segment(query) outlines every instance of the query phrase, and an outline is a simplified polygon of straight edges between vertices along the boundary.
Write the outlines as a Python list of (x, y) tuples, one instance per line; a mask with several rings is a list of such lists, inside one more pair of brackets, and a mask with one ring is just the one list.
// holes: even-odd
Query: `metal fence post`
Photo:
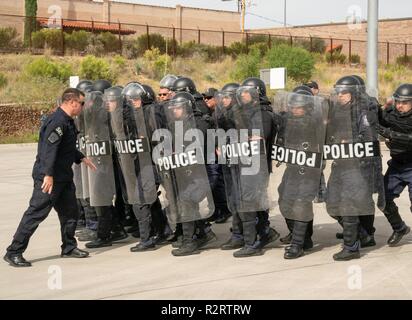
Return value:
[(64, 21), (62, 17), (61, 19), (61, 33), (62, 49), (62, 54), (64, 57), (65, 53), (65, 47), (64, 32), (64, 27), (63, 23)]
[(146, 28), (147, 42), (147, 50), (150, 50), (150, 37), (149, 30), (149, 26), (150, 25), (146, 24)]
[(198, 29), (198, 44), (200, 44), (201, 40), (201, 32), (199, 28)]
[(121, 31), (121, 24), (119, 20), (118, 21), (118, 34), (119, 42), (119, 46), (120, 56), (122, 53), (122, 46)]
[(388, 41), (387, 43), (387, 64), (389, 64), (390, 60), (390, 45)]
[(224, 56), (225, 52), (225, 31), (222, 30), (222, 53)]
[(173, 38), (172, 43), (173, 43), (172, 46), (173, 57), (175, 58), (176, 56), (176, 31), (174, 25), (172, 31)]
[(268, 48), (271, 49), (271, 36), (269, 32), (268, 37)]

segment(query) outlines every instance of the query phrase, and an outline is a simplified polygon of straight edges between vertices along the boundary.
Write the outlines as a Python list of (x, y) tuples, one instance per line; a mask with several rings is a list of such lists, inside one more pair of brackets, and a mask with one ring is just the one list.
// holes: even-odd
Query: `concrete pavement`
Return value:
[[(24, 256), (34, 264), (31, 268), (13, 268), (0, 260), (0, 299), (7, 299), (408, 299), (412, 298), (412, 234), (406, 236), (399, 247), (389, 248), (385, 243), (392, 231), (383, 214), (378, 212), (376, 218), (376, 236), (377, 246), (369, 249), (362, 249), (362, 259), (345, 262), (333, 262), (332, 255), (340, 249), (340, 241), (335, 238), (335, 233), (341, 229), (327, 214), (323, 204), (315, 204), (314, 248), (302, 258), (295, 260), (283, 260), (284, 251), (279, 241), (262, 256), (236, 260), (230, 251), (222, 251), (216, 248), (229, 237), (230, 221), (225, 224), (213, 226), (219, 240), (198, 255), (183, 257), (172, 257), (170, 246), (165, 246), (155, 251), (144, 253), (132, 253), (128, 250), (137, 240), (131, 237), (123, 242), (104, 249), (91, 250), (91, 257), (84, 259), (60, 259), (60, 234), (57, 216), (54, 210), (40, 226), (33, 237)], [(32, 187), (31, 171), (36, 151), (36, 144), (21, 145), (0, 145), (0, 186), (1, 202), (0, 225), (0, 246), (3, 253), (10, 242), (31, 195)], [(409, 225), (412, 225), (409, 200), (406, 190), (398, 201), (401, 213)], [(277, 209), (271, 213), (271, 223), (283, 236), (288, 232), (283, 219)], [(385, 168), (389, 153), (384, 150)], [(78, 245), (84, 249), (84, 242)]]

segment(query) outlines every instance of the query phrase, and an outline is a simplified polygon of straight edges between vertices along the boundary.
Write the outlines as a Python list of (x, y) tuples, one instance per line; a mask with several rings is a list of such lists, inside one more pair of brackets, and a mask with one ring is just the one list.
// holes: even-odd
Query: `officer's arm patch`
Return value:
[(52, 144), (53, 144), (60, 140), (60, 136), (54, 131), (52, 131), (48, 137), (47, 140)]

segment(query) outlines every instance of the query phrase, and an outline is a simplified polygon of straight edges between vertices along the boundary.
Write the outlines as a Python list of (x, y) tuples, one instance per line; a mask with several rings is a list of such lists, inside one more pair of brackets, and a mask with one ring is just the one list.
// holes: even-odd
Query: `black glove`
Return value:
[(389, 128), (384, 127), (380, 125), (378, 125), (378, 134), (379, 134), (385, 138), (390, 139), (392, 139), (393, 135), (393, 131)]

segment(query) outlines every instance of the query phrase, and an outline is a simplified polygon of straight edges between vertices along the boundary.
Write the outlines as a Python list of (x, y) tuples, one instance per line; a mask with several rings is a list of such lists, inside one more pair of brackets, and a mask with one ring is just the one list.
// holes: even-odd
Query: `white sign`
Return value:
[(69, 80), (70, 82), (70, 87), (72, 88), (76, 88), (78, 84), (80, 81), (79, 76), (70, 76)]
[(287, 72), (286, 68), (271, 68), (270, 71), (270, 89), (285, 89), (286, 85), (287, 76)]

